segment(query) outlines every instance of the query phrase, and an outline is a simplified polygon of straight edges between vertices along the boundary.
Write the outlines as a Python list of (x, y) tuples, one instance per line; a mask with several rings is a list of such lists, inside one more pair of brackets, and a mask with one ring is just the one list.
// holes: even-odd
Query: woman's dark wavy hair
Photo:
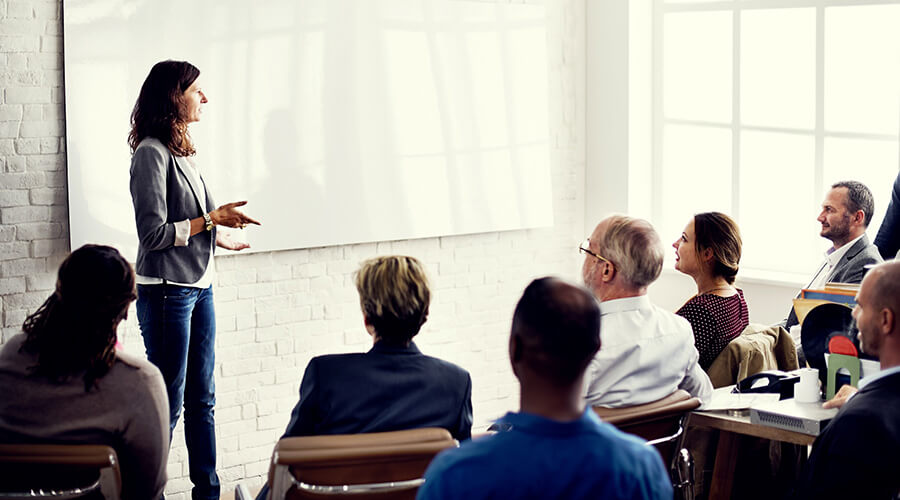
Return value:
[(712, 249), (714, 257), (713, 274), (724, 278), (729, 284), (733, 284), (738, 273), (742, 250), (742, 240), (739, 228), (736, 222), (727, 215), (717, 212), (698, 213), (694, 217), (695, 246), (698, 253), (707, 248)]
[(130, 303), (136, 299), (134, 274), (130, 264), (112, 247), (88, 244), (72, 252), (61, 264), (55, 291), (39, 308), (24, 321), (23, 328), (26, 338), (21, 349), (37, 356), (37, 365), (31, 368), (32, 375), (45, 377), (60, 384), (69, 377), (83, 372), (85, 390), (89, 391), (111, 368), (115, 360), (116, 329), (120, 321), (126, 317)]
[(176, 156), (192, 156), (196, 152), (192, 144), (184, 114), (183, 94), (198, 77), (200, 73), (199, 69), (185, 61), (165, 60), (154, 65), (144, 82), (131, 115), (131, 130), (128, 137), (128, 143), (133, 153), (144, 138), (151, 137), (158, 139), (170, 149)]

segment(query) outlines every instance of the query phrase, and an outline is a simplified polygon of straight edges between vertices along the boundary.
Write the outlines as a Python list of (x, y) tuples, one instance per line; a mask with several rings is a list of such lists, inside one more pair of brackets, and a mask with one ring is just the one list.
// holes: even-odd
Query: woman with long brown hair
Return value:
[(237, 243), (215, 230), (217, 225), (240, 228), (260, 223), (237, 210), (245, 201), (230, 203), (215, 208), (198, 165), (193, 160), (195, 149), (188, 130), (189, 125), (200, 120), (203, 106), (208, 100), (198, 81), (200, 71), (189, 62), (169, 60), (155, 64), (143, 84), (132, 114), (132, 128), (128, 140), (133, 152), (130, 183), (139, 243), (136, 265), (138, 289), (137, 312), (147, 356), (161, 371), (165, 380), (170, 404), (170, 429), (174, 430), (183, 406), (185, 414), (185, 434), (194, 499), (219, 499), (220, 487), (216, 470), (216, 449), (213, 412), (215, 401), (214, 368), (215, 321), (212, 290), (213, 272), (212, 258), (216, 246), (234, 250), (248, 248), (247, 243)]
[(157, 500), (162, 495), (166, 482), (166, 464), (168, 445), (168, 406), (161, 372), (144, 358), (116, 350), (117, 328), (135, 297), (135, 279), (130, 264), (112, 247), (87, 244), (71, 253), (61, 264), (55, 290), (37, 310), (24, 320), (23, 333), (10, 339), (0, 352), (0, 387), (4, 388), (0, 402), (0, 442), (105, 444), (114, 448), (119, 459), (122, 478), (122, 498)]

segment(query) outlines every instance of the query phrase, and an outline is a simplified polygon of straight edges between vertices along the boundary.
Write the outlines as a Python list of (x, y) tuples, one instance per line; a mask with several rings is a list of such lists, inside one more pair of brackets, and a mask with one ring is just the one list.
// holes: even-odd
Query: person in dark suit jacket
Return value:
[[(470, 439), (472, 423), (471, 380), (468, 372), (456, 365), (421, 353), (412, 340), (426, 320), (429, 310), (430, 290), (423, 266), (416, 258), (404, 256), (381, 256), (364, 261), (355, 277), (365, 326), (374, 343), (372, 349), (365, 353), (326, 355), (313, 358), (307, 366), (300, 387), (300, 396), (283, 437), (378, 432), (427, 427), (443, 427), (459, 440)], [(257, 498), (265, 498), (269, 487), (264, 487)]]
[[(872, 194), (868, 187), (858, 181), (844, 181), (833, 184), (822, 204), (822, 210), (817, 220), (821, 225), (821, 236), (832, 241), (833, 245), (826, 253), (826, 257), (816, 274), (806, 288), (819, 288), (829, 282), (860, 283), (866, 272), (866, 266), (883, 262), (877, 247), (871, 243), (865, 233), (874, 213), (874, 203)], [(785, 323), (786, 329), (798, 323), (793, 307)]]
[(853, 316), (858, 325), (862, 351), (880, 358), (881, 371), (860, 381), (858, 392), (845, 385), (836, 398), (825, 405), (843, 407), (814, 442), (809, 460), (798, 487), (798, 498), (836, 498), (894, 499), (900, 492), (900, 419), (900, 305), (900, 261), (892, 261), (872, 268), (864, 279), (857, 297)]
[(884, 259), (889, 259), (900, 257), (900, 173), (898, 173), (893, 185), (891, 199), (874, 242)]

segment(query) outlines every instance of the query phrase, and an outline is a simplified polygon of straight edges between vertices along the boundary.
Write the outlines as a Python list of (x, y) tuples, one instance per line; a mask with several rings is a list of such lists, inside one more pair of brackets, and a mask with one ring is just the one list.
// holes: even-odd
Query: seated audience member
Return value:
[[(825, 259), (815, 276), (805, 288), (822, 288), (827, 282), (860, 283), (866, 271), (865, 266), (878, 263), (883, 261), (877, 247), (871, 243), (866, 235), (866, 230), (873, 216), (874, 204), (872, 193), (864, 184), (854, 181), (844, 181), (833, 184), (822, 204), (822, 210), (817, 219), (821, 226), (820, 236), (830, 240), (834, 245), (825, 252)], [(785, 323), (786, 329), (798, 323), (793, 307)]]
[(0, 402), (0, 443), (100, 444), (112, 446), (118, 456), (122, 481), (122, 499), (160, 499), (166, 483), (166, 464), (169, 441), (168, 401), (162, 376), (157, 368), (143, 358), (115, 350), (117, 325), (126, 317), (129, 305), (136, 299), (134, 274), (130, 265), (114, 248), (104, 246), (86, 245), (71, 253), (61, 264), (55, 291), (23, 324), (24, 333), (12, 337), (0, 350), (0, 387), (4, 388)]
[(730, 341), (739, 336), (749, 322), (748, 308), (743, 296), (743, 291), (733, 286), (740, 262), (742, 241), (737, 224), (727, 215), (715, 211), (695, 215), (672, 246), (676, 249), (675, 269), (690, 276), (697, 284), (697, 294), (685, 303), (676, 313), (689, 321), (693, 330), (701, 367), (706, 371)]
[(586, 290), (552, 278), (534, 280), (526, 289), (515, 310), (509, 344), (509, 355), (513, 371), (520, 383), (520, 413), (507, 413), (500, 421), (506, 431), (465, 442), (457, 449), (446, 450), (437, 456), (426, 471), (424, 484), (418, 492), (418, 499), (477, 499), (481, 498), (634, 499), (671, 499), (673, 494), (669, 478), (658, 453), (637, 437), (625, 434), (599, 419), (591, 409), (584, 406), (581, 391), (585, 368), (602, 342), (599, 336), (601, 318), (597, 303)]
[[(866, 276), (858, 293), (853, 315), (858, 325), (860, 345), (864, 352), (879, 357), (882, 371), (860, 380), (858, 392), (843, 387), (840, 395), (845, 401), (836, 416), (814, 442), (808, 464), (798, 488), (799, 498), (836, 498), (894, 499), (900, 492), (900, 374), (900, 262), (894, 261), (873, 267)], [(847, 394), (857, 392), (847, 399)]]
[(365, 261), (356, 276), (356, 286), (359, 293), (365, 328), (375, 343), (368, 353), (328, 355), (314, 357), (307, 366), (300, 388), (300, 399), (293, 411), (285, 436), (380, 432), (425, 427), (444, 427), (459, 441), (470, 438), (472, 421), (471, 378), (466, 371), (454, 364), (422, 354), (412, 340), (426, 320), (429, 310), (430, 290), (423, 266), (416, 258), (402, 256), (383, 256)]
[(893, 185), (891, 198), (887, 210), (875, 239), (874, 244), (878, 248), (881, 255), (885, 260), (897, 258), (900, 254), (900, 173), (898, 173)]
[(583, 269), (584, 282), (600, 302), (603, 318), (601, 334), (603, 346), (590, 363), (586, 374), (585, 399), (589, 405), (611, 407), (631, 406), (655, 401), (669, 395), (677, 389), (683, 389), (707, 403), (712, 394), (712, 383), (698, 363), (699, 356), (691, 327), (687, 320), (652, 304), (647, 294), (647, 287), (661, 275), (664, 251), (658, 235), (648, 221), (616, 215), (600, 222), (589, 239), (579, 249), (586, 254)]
[[(426, 320), (429, 311), (430, 291), (424, 268), (416, 258), (403, 256), (381, 256), (364, 261), (356, 275), (356, 287), (359, 293), (365, 327), (375, 345), (366, 353), (325, 355), (313, 358), (308, 364), (300, 386), (300, 397), (283, 437), (334, 434), (347, 434), (391, 431), (427, 427), (443, 427), (459, 440), (470, 439), (472, 423), (471, 379), (467, 371), (454, 364), (422, 354), (412, 340)], [(257, 498), (264, 498), (267, 492), (265, 487)]]

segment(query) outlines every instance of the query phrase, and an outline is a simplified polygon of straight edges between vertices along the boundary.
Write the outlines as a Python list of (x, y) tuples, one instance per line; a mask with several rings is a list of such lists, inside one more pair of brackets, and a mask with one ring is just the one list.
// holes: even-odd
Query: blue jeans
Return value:
[(219, 478), (216, 473), (216, 449), (214, 419), (215, 391), (214, 375), (215, 359), (214, 345), (215, 337), (215, 320), (212, 287), (204, 289), (165, 284), (157, 285), (138, 285), (137, 314), (148, 359), (160, 369), (166, 384), (170, 409), (170, 440), (183, 406), (185, 419), (184, 432), (188, 454), (190, 478), (194, 486), (192, 492), (192, 499), (218, 499), (220, 492)]

